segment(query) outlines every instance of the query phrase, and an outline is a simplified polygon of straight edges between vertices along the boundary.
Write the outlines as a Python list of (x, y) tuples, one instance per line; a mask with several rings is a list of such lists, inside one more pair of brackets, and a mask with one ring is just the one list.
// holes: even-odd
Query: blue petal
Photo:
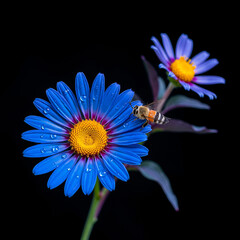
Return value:
[(136, 153), (128, 151), (123, 148), (116, 148), (114, 149), (110, 149), (108, 152), (112, 154), (112, 156), (121, 162), (125, 164), (134, 165), (140, 165), (142, 161), (142, 160)]
[(98, 116), (97, 120), (100, 121), (104, 118), (106, 114), (110, 111), (115, 103), (115, 101), (119, 93), (120, 89), (120, 85), (116, 83), (113, 83), (107, 88), (104, 94), (101, 107), (100, 107)]
[(51, 103), (57, 112), (65, 119), (73, 124), (77, 122), (74, 119), (74, 117), (71, 112), (71, 109), (68, 103), (64, 97), (58, 92), (55, 90), (51, 88), (49, 89), (47, 89), (46, 93)]
[(203, 64), (197, 65), (197, 66), (195, 70), (195, 74), (197, 74), (195, 75), (203, 73), (211, 69), (217, 65), (219, 63), (217, 59), (211, 59), (207, 61), (202, 63)]
[(115, 190), (115, 181), (114, 177), (108, 170), (104, 164), (102, 159), (98, 158), (95, 161), (96, 166), (98, 173), (98, 177), (103, 186), (110, 191)]
[(131, 144), (133, 145), (121, 146), (111, 146), (112, 149), (115, 150), (128, 153), (128, 152), (132, 152), (136, 154), (141, 157), (146, 156), (148, 155), (149, 149), (144, 146), (140, 144)]
[(36, 116), (30, 115), (32, 116), (27, 116), (24, 121), (31, 126), (37, 129), (42, 130), (42, 133), (46, 132), (50, 133), (61, 134), (68, 134), (68, 131), (62, 127), (61, 127), (58, 125), (47, 119), (42, 117)]
[(179, 59), (182, 55), (183, 57), (183, 53), (185, 46), (186, 42), (188, 38), (189, 37), (185, 34), (182, 34), (179, 38), (176, 45), (176, 59)]
[(58, 124), (65, 127), (70, 127), (68, 122), (65, 121), (62, 117), (57, 114), (51, 105), (51, 104), (46, 101), (42, 99), (36, 98), (33, 103), (39, 111), (49, 119)]
[(175, 58), (173, 48), (170, 40), (167, 34), (163, 33), (161, 34), (163, 45), (168, 56), (170, 60), (173, 60)]
[(26, 157), (34, 158), (50, 156), (63, 151), (69, 147), (69, 144), (64, 144), (66, 143), (61, 144), (59, 143), (56, 143), (52, 144), (39, 144), (32, 146), (28, 148), (23, 151), (23, 156)]
[(104, 74), (99, 73), (94, 80), (91, 90), (90, 97), (91, 119), (95, 119), (98, 114), (99, 109), (101, 105), (104, 93), (105, 87), (105, 79)]
[(170, 62), (168, 57), (161, 45), (158, 40), (154, 37), (151, 38), (151, 39), (155, 45), (156, 46), (151, 46), (151, 50), (152, 48), (156, 54), (161, 62), (167, 66), (169, 65), (169, 61)]
[(62, 163), (51, 175), (47, 183), (48, 188), (52, 189), (57, 187), (65, 181), (67, 177), (70, 172), (70, 171), (74, 166), (76, 162), (76, 156), (74, 155), (67, 160)]
[[(113, 132), (115, 134), (121, 132), (121, 128), (122, 129), (126, 131), (126, 127), (128, 126), (127, 131), (131, 130), (130, 129), (128, 125), (128, 122), (132, 122), (133, 124), (130, 126), (134, 125), (134, 129), (139, 128), (142, 126), (145, 121), (146, 120), (140, 120), (136, 118), (133, 114), (131, 115), (134, 106), (140, 106), (142, 105), (141, 101), (137, 100), (129, 103), (129, 108), (127, 109), (118, 116), (106, 126), (106, 129), (109, 129), (117, 128), (116, 130), (114, 129)], [(135, 123), (133, 123), (134, 121)], [(135, 122), (136, 121), (138, 122)]]
[(111, 135), (109, 138), (109, 142), (113, 144), (122, 145), (127, 145), (139, 143), (147, 140), (147, 138), (146, 134), (139, 132), (133, 131), (117, 135), (112, 137)]
[(189, 91), (190, 89), (190, 84), (186, 82), (179, 80), (178, 80), (181, 85), (182, 85), (185, 90)]
[(128, 172), (122, 163), (114, 156), (108, 152), (109, 153), (106, 153), (102, 154), (103, 162), (105, 166), (106, 166), (110, 173), (118, 178), (123, 181), (127, 181), (129, 179), (129, 175)]
[(141, 131), (141, 132), (146, 134), (152, 131), (151, 125), (149, 123), (147, 126), (139, 130)]
[(85, 195), (89, 195), (93, 191), (97, 178), (97, 170), (95, 165), (94, 160), (93, 158), (88, 158), (87, 163), (85, 165), (82, 175), (81, 182), (82, 186), (82, 190)]
[(188, 58), (190, 57), (193, 49), (193, 41), (191, 39), (187, 39), (184, 50), (183, 51), (182, 55)]
[(134, 95), (134, 93), (133, 91), (129, 89), (130, 90), (126, 90), (119, 95), (116, 100), (116, 104), (114, 106), (103, 120), (102, 123), (104, 125), (115, 118), (116, 117), (128, 107)]
[(72, 154), (70, 151), (66, 151), (49, 157), (38, 163), (33, 169), (33, 174), (38, 175), (47, 173), (53, 170), (58, 167), (61, 163), (69, 158)]
[(132, 108), (130, 107), (127, 109), (118, 116), (113, 120), (109, 122), (105, 128), (106, 129), (110, 129), (118, 127), (119, 125), (124, 123), (129, 117), (132, 112)]
[(71, 89), (63, 82), (62, 81), (57, 83), (57, 90), (64, 96), (68, 103), (71, 109), (71, 112), (74, 117), (79, 121), (81, 121), (81, 115), (79, 107), (75, 96)]
[(142, 125), (145, 123), (145, 120), (141, 120), (136, 118), (135, 116), (131, 115), (123, 124), (114, 129), (111, 129), (109, 133), (110, 134), (114, 136), (115, 135), (116, 135), (132, 131), (137, 131), (142, 129)]
[(81, 72), (77, 74), (75, 80), (75, 85), (77, 100), (84, 117), (88, 120), (90, 116), (89, 116), (90, 96), (90, 91), (88, 82), (85, 76), (82, 72)]
[(225, 79), (221, 77), (217, 76), (196, 76), (193, 80), (194, 83), (206, 85), (219, 84), (225, 84)]
[(201, 97), (204, 97), (202, 96), (206, 95), (211, 99), (209, 100), (214, 100), (212, 99), (217, 98), (216, 94), (210, 91), (200, 87), (194, 84), (190, 84), (191, 90), (195, 92)]
[(196, 66), (201, 64), (202, 63), (208, 58), (210, 54), (208, 52), (204, 51), (203, 51), (199, 53), (193, 57), (191, 62)]
[(71, 171), (68, 176), (65, 185), (64, 190), (65, 196), (72, 197), (80, 187), (81, 183), (81, 179), (83, 170), (84, 169), (85, 161), (85, 157), (79, 159), (77, 163)]
[(41, 130), (30, 130), (23, 133), (22, 134), (22, 139), (33, 142), (38, 143), (47, 143), (62, 142), (67, 140), (65, 136), (63, 135), (56, 134), (52, 133), (45, 133)]

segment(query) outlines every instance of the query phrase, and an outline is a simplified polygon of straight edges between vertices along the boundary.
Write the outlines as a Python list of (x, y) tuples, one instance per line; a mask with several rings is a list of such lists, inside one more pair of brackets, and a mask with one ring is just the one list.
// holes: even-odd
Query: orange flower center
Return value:
[(188, 59), (182, 56), (180, 58), (175, 60), (171, 65), (170, 67), (172, 72), (174, 73), (176, 77), (185, 82), (191, 82), (194, 76), (195, 72), (194, 69), (195, 71), (196, 66), (193, 65), (193, 63), (191, 63), (191, 59)]
[(107, 144), (107, 140), (108, 138), (107, 133), (103, 126), (99, 123), (94, 120), (84, 120), (75, 124), (70, 133), (69, 141), (71, 146), (74, 151), (83, 156), (88, 156), (98, 154), (104, 149)]

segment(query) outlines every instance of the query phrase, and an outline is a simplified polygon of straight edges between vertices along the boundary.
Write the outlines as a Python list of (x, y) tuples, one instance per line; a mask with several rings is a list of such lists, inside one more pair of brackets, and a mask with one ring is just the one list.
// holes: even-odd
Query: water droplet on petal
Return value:
[(44, 114), (48, 114), (48, 113), (50, 109), (48, 108), (44, 109), (43, 112)]
[(90, 168), (86, 168), (86, 172), (88, 173), (92, 171), (92, 169)]
[(80, 96), (80, 101), (83, 102), (86, 100), (86, 96)]
[(68, 156), (66, 154), (62, 154), (61, 158), (62, 157), (64, 159)]
[(55, 134), (51, 134), (50, 137), (52, 139), (56, 138), (57, 136)]
[(44, 147), (43, 149), (40, 150), (42, 154), (43, 153), (45, 152), (45, 151)]
[(69, 171), (72, 169), (70, 168), (66, 169)]
[(106, 172), (104, 171), (100, 172), (99, 171), (99, 176), (102, 177), (104, 177), (106, 174)]
[(43, 131), (45, 129), (44, 125), (42, 125), (41, 128)]

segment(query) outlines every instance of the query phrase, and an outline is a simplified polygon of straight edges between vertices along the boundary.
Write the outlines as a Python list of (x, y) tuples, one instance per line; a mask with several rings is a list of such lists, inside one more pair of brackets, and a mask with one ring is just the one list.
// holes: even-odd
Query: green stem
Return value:
[(171, 82), (169, 82), (169, 84), (162, 98), (161, 97), (161, 101), (159, 101), (159, 104), (157, 106), (156, 111), (161, 112), (162, 109), (165, 103), (172, 91), (175, 87), (175, 85)]
[(109, 192), (106, 188), (103, 188), (100, 192), (100, 186), (99, 181), (97, 178), (96, 184), (94, 190), (92, 202), (89, 210), (88, 214), (83, 231), (81, 238), (81, 240), (88, 240), (92, 231), (92, 229), (94, 225), (97, 221), (98, 220), (98, 216), (106, 199)]

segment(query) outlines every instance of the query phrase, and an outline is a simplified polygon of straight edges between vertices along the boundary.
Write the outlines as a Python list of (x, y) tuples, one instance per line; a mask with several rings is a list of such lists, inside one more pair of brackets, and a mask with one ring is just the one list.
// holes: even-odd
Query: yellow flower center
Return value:
[(103, 126), (99, 123), (94, 120), (82, 120), (82, 121), (75, 124), (70, 133), (69, 141), (72, 148), (75, 152), (83, 156), (88, 156), (98, 154), (104, 149), (107, 144), (107, 140), (108, 138), (107, 133)]
[(190, 63), (191, 61), (191, 59), (188, 59), (188, 60), (184, 57), (181, 56), (180, 58), (175, 60), (170, 66), (171, 70), (175, 75), (177, 77), (181, 80), (187, 82), (191, 82), (193, 78), (195, 73), (194, 70), (197, 67), (192, 64), (194, 63)]

